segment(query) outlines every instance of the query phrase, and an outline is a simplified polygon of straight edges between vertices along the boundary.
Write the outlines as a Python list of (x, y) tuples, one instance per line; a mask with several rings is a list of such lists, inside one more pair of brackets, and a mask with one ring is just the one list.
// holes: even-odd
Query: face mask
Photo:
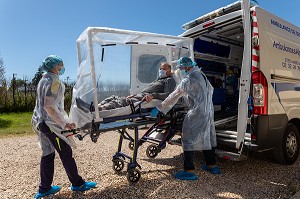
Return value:
[(181, 78), (185, 77), (187, 73), (185, 69), (181, 69), (183, 70), (180, 70), (180, 74)]
[(63, 75), (65, 71), (65, 67), (62, 67), (58, 72), (58, 74), (59, 76)]
[(162, 78), (167, 76), (166, 71), (164, 70), (159, 70), (159, 77), (161, 77)]

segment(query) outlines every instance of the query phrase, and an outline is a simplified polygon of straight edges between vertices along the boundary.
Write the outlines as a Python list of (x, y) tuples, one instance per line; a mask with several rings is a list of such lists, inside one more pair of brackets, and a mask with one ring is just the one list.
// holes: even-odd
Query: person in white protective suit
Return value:
[(159, 111), (165, 114), (177, 103), (178, 99), (184, 96), (188, 97), (188, 102), (189, 110), (185, 116), (182, 128), (182, 143), (184, 154), (184, 170), (176, 173), (175, 178), (183, 180), (195, 180), (199, 178), (194, 174), (195, 167), (193, 163), (194, 152), (202, 150), (205, 158), (206, 164), (203, 164), (201, 168), (214, 174), (222, 174), (219, 168), (216, 164), (215, 146), (217, 145), (216, 140), (216, 136), (214, 124), (214, 110), (212, 100), (213, 88), (205, 75), (189, 57), (183, 57), (178, 60), (178, 68), (184, 73), (183, 78), (176, 88), (162, 103), (155, 108), (151, 110), (151, 116), (156, 117)]
[(70, 189), (74, 191), (85, 191), (95, 187), (97, 183), (93, 182), (85, 182), (78, 173), (77, 166), (72, 154), (72, 150), (70, 146), (75, 146), (75, 143), (72, 137), (68, 137), (60, 132), (64, 130), (68, 130), (76, 128), (76, 124), (68, 122), (68, 116), (64, 109), (64, 98), (65, 86), (59, 79), (59, 75), (63, 74), (65, 70), (62, 59), (55, 55), (49, 55), (43, 62), (41, 68), (45, 73), (39, 82), (37, 89), (36, 103), (32, 119), (33, 128), (38, 134), (40, 146), (42, 150), (42, 155), (40, 163), (40, 183), (38, 191), (34, 198), (40, 198), (48, 195), (57, 193), (60, 189), (60, 186), (51, 186), (53, 181), (55, 149), (59, 155), (71, 184)]

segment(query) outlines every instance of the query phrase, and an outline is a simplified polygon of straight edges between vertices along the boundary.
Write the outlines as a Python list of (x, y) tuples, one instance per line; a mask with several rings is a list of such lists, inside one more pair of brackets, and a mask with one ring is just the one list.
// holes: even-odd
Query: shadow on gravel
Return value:
[(183, 154), (178, 154), (180, 155), (173, 156), (172, 158), (168, 158), (158, 157), (151, 159), (150, 158), (146, 159), (141, 159), (141, 160), (149, 162), (155, 164), (160, 165), (177, 166), (179, 165), (177, 164), (182, 164), (183, 162)]
[(11, 126), (12, 122), (11, 120), (5, 120), (0, 118), (0, 128), (7, 128)]
[[(221, 168), (222, 172), (222, 178), (228, 178), (227, 182), (231, 184), (228, 190), (228, 186), (222, 190), (222, 186), (216, 184), (214, 185), (219, 186), (220, 190), (225, 192), (227, 191), (235, 193), (239, 195), (243, 198), (289, 198), (296, 193), (297, 187), (299, 188), (300, 177), (298, 167), (299, 163), (292, 165), (284, 165), (275, 163), (273, 160), (270, 152), (266, 152), (262, 153), (251, 153), (246, 161), (236, 162), (232, 161), (220, 160), (219, 164)], [(250, 191), (254, 189), (259, 190), (259, 192)]]
[[(80, 193), (76, 192), (72, 193), (72, 198), (81, 199), (86, 198), (93, 199), (112, 198), (116, 199), (119, 198), (123, 199), (132, 198), (143, 198), (147, 199), (160, 198), (201, 198), (199, 197), (194, 197), (189, 193), (196, 193), (197, 183), (200, 182), (192, 181), (179, 181), (174, 179), (171, 174), (175, 172), (171, 169), (167, 170), (152, 170), (151, 173), (162, 173), (166, 176), (154, 179), (147, 179), (141, 178), (139, 182), (135, 184), (129, 184), (116, 185), (109, 187), (107, 187), (103, 190), (97, 191), (97, 188), (93, 190), (93, 192)], [(70, 197), (66, 195), (61, 194), (54, 197), (60, 199), (65, 199)], [(200, 194), (202, 192), (200, 191), (196, 194)], [(149, 173), (148, 171), (145, 173)]]
[[(297, 186), (299, 187), (300, 178), (299, 169), (299, 160), (293, 165), (282, 165), (274, 163), (270, 158), (268, 153), (257, 153), (249, 154), (249, 158), (245, 161), (237, 162), (219, 159), (218, 164), (222, 171), (222, 175), (214, 175), (200, 169), (200, 165), (204, 162), (203, 160), (202, 153), (195, 153), (195, 159), (196, 173), (199, 177), (199, 180), (193, 181), (180, 181), (175, 179), (172, 174), (181, 169), (183, 162), (183, 154), (176, 155), (172, 158), (168, 158), (158, 157), (154, 159), (142, 158), (143, 161), (151, 162), (151, 164), (158, 164), (157, 169), (141, 170), (142, 176), (139, 182), (135, 184), (131, 184), (127, 182), (123, 181), (118, 184), (111, 184), (110, 186), (102, 188), (97, 188), (92, 191), (87, 191), (86, 193), (74, 192), (72, 194), (64, 193), (58, 195), (54, 197), (60, 199), (73, 198), (80, 199), (87, 198), (91, 199), (106, 198), (119, 198), (123, 199), (130, 198), (184, 198), (206, 198), (211, 199), (218, 198), (222, 199), (227, 198), (247, 199), (260, 198), (289, 198), (295, 193)], [(171, 166), (171, 169), (158, 169), (161, 165)], [(119, 175), (126, 176), (126, 171), (122, 171)], [(277, 175), (282, 172), (286, 175)], [(154, 180), (152, 176), (157, 176)], [(98, 181), (99, 185), (101, 185), (101, 181)]]

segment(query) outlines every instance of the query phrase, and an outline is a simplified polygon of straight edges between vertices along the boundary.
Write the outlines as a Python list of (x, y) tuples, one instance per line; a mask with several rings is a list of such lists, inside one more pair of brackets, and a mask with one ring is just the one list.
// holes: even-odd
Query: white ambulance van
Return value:
[[(101, 81), (110, 82), (114, 76), (118, 80), (127, 80), (126, 87), (131, 88), (123, 95), (136, 94), (157, 77), (160, 63), (165, 61), (176, 64), (176, 60), (183, 56), (188, 56), (194, 59), (207, 76), (214, 88), (213, 101), (215, 109), (215, 123), (217, 134), (218, 148), (217, 153), (224, 158), (236, 160), (243, 160), (248, 151), (272, 151), (275, 161), (284, 164), (292, 164), (297, 160), (299, 152), (300, 110), (300, 28), (266, 11), (255, 4), (244, 1), (239, 1), (211, 12), (183, 25), (184, 31), (179, 37), (106, 28), (89, 28), (84, 31), (77, 41), (79, 65), (79, 74), (82, 78), (78, 80), (73, 91), (73, 98), (80, 97), (89, 103), (93, 101), (97, 105), (100, 98), (98, 92)], [(92, 85), (85, 88), (87, 96), (80, 89), (87, 85)], [(88, 84), (87, 78), (91, 77), (92, 73), (92, 83)], [(100, 118), (96, 111), (96, 121)], [(109, 96), (114, 93), (106, 92)], [(124, 65), (128, 66), (127, 72)], [(108, 78), (104, 79), (107, 73)]]
[[(247, 9), (241, 2), (237, 2), (200, 17), (183, 25), (185, 31), (181, 36), (194, 38), (194, 59), (210, 79), (215, 89), (213, 100), (215, 105), (221, 106), (220, 111), (215, 111), (215, 117), (217, 132), (218, 147), (222, 149), (236, 148), (239, 155), (243, 151), (261, 151), (272, 150), (274, 159), (278, 162), (284, 164), (291, 164), (296, 161), (299, 153), (300, 109), (300, 28), (282, 19), (251, 3), (251, 8)], [(236, 122), (231, 122), (231, 125), (218, 125), (218, 118), (231, 118), (236, 115), (238, 116)], [(234, 153), (223, 153), (219, 151), (222, 157), (235, 158)], [(242, 156), (236, 156), (239, 160)]]

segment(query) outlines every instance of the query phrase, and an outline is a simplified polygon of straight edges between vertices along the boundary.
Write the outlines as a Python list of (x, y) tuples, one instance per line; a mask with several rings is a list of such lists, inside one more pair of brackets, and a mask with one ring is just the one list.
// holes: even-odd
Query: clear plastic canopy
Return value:
[[(127, 96), (130, 94), (135, 94), (157, 78), (160, 63), (166, 61), (175, 66), (178, 59), (182, 56), (187, 56), (193, 58), (193, 40), (190, 38), (180, 37), (158, 34), (101, 27), (89, 27), (81, 34), (77, 40), (78, 60), (77, 78), (76, 83), (73, 89), (73, 96), (70, 117), (78, 123), (76, 106), (74, 106), (75, 98), (79, 98), (88, 103), (93, 105), (96, 111), (100, 101), (112, 95)], [(100, 120), (99, 111), (93, 112), (93, 119)]]

